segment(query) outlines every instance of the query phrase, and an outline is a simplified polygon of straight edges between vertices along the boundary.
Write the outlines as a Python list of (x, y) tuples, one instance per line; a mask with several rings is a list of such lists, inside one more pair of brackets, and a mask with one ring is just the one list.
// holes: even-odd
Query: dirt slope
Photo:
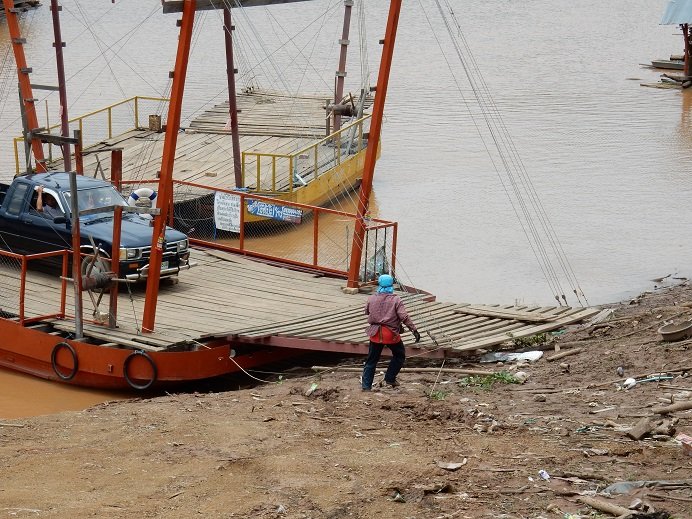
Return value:
[[(682, 286), (638, 297), (632, 304), (615, 305), (614, 321), (594, 327), (574, 327), (546, 347), (544, 358), (525, 367), (469, 364), (472, 359), (447, 361), (443, 367), (525, 371), (530, 376), (523, 385), (495, 382), (490, 389), (476, 385), (459, 374), (402, 372), (400, 389), (364, 393), (359, 390), (358, 373), (333, 372), (314, 377), (309, 370), (250, 389), (216, 394), (175, 394), (152, 399), (108, 403), (81, 411), (7, 422), (0, 426), (0, 517), (331, 518), (521, 518), (612, 517), (577, 500), (581, 494), (628, 508), (636, 499), (660, 512), (639, 517), (692, 518), (692, 460), (668, 434), (657, 434), (634, 441), (625, 432), (658, 406), (692, 399), (692, 379), (679, 370), (692, 367), (689, 342), (662, 343), (656, 329), (666, 320), (692, 318), (692, 289)], [(610, 498), (597, 494), (613, 482), (640, 480), (688, 480), (675, 486), (649, 488)], [(692, 410), (672, 413), (658, 432), (692, 432)], [(675, 379), (641, 383), (629, 390), (618, 390), (616, 382), (670, 369)], [(554, 362), (547, 361), (558, 343), (562, 352), (579, 347), (584, 351)], [(455, 471), (440, 468), (438, 462), (463, 464)], [(406, 366), (440, 367), (411, 360)], [(548, 471), (549, 481), (539, 477), (540, 470)], [(306, 396), (314, 382), (318, 388)]]

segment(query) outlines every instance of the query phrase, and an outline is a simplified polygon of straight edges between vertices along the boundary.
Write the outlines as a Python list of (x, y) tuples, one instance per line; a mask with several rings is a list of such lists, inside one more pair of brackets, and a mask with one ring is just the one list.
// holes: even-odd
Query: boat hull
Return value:
[[(278, 193), (270, 192), (264, 193), (259, 191), (257, 194), (274, 197), (279, 202), (289, 202), (315, 206), (324, 206), (335, 200), (335, 194), (343, 195), (357, 188), (361, 181), (366, 150), (364, 149), (323, 174), (307, 183), (307, 185), (294, 188), (291, 192)], [(267, 221), (267, 218), (250, 214), (246, 209), (244, 217), (246, 223)]]
[(80, 386), (105, 389), (139, 389), (160, 388), (218, 377), (280, 360), (298, 354), (295, 350), (265, 349), (236, 353), (231, 343), (225, 341), (215, 346), (202, 348), (192, 351), (145, 351), (89, 344), (81, 341), (69, 340), (45, 332), (23, 327), (17, 323), (6, 319), (0, 319), (0, 366), (16, 371), (46, 379)]

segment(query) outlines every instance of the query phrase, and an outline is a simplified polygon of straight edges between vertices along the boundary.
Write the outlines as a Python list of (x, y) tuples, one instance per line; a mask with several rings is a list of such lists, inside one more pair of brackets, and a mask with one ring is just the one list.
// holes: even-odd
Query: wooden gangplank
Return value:
[[(85, 325), (85, 335), (99, 342), (111, 342), (126, 348), (165, 350), (187, 344), (202, 343), (215, 338), (228, 338), (243, 343), (361, 353), (367, 345), (365, 330), (367, 323), (363, 308), (367, 294), (345, 295), (342, 290), (345, 281), (267, 264), (244, 257), (218, 251), (192, 250), (192, 260), (198, 264), (188, 271), (180, 272), (178, 284), (163, 281), (159, 292), (155, 333), (143, 334), (140, 328), (145, 292), (144, 284), (121, 287), (119, 294), (118, 328), (114, 330), (92, 322)], [(451, 353), (497, 346), (511, 339), (552, 331), (595, 315), (599, 311), (593, 308), (475, 305), (433, 301), (425, 294), (401, 293), (408, 311), (422, 334), (422, 341), (414, 346), (409, 334), (404, 336), (406, 344), (421, 354), (444, 351)], [(28, 316), (56, 314), (60, 296), (60, 282), (57, 276), (33, 271), (28, 275), (25, 302)], [(11, 279), (18, 286), (18, 271), (4, 271), (3, 295), (10, 296), (9, 284)], [(55, 329), (70, 332), (75, 329), (72, 320), (50, 320)], [(91, 299), (84, 295), (85, 317), (88, 321), (95, 311)], [(68, 315), (74, 315), (73, 291), (68, 289), (66, 307)], [(101, 312), (107, 312), (107, 305), (102, 305)]]
[[(599, 310), (592, 308), (503, 306), (471, 305), (429, 301), (422, 295), (401, 294), (409, 314), (422, 334), (420, 343), (414, 345), (412, 339), (405, 340), (408, 348), (420, 352), (443, 350), (453, 353), (496, 346), (512, 339), (530, 336), (551, 331), (588, 318), (596, 314)], [(231, 335), (235, 340), (275, 345), (289, 345), (291, 341), (274, 341), (273, 338), (290, 338), (297, 339), (291, 347), (301, 348), (300, 340), (325, 342), (325, 350), (351, 352), (354, 344), (365, 346), (368, 342), (364, 332), (368, 322), (361, 306), (351, 306), (314, 316), (260, 327), (240, 330)], [(339, 342), (347, 346), (342, 349), (338, 347)], [(312, 343), (308, 349), (315, 349)]]

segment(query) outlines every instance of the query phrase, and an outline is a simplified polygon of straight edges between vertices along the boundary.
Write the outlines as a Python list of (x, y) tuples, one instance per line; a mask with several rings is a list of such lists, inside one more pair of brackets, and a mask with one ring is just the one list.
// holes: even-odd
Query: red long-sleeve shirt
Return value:
[(400, 297), (396, 294), (380, 293), (376, 293), (368, 297), (365, 307), (365, 313), (368, 317), (369, 326), (366, 328), (366, 332), (369, 337), (374, 337), (377, 333), (380, 325), (386, 327), (395, 333), (399, 333), (401, 324), (405, 324), (412, 332), (417, 329), (410, 318)]

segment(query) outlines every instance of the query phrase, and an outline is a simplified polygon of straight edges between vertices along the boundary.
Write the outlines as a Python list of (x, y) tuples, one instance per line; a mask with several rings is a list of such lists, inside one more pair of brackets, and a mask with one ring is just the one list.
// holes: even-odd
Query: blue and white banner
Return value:
[(295, 208), (271, 204), (258, 200), (254, 200), (247, 203), (247, 209), (250, 214), (292, 223), (301, 223), (302, 219), (302, 210)]

